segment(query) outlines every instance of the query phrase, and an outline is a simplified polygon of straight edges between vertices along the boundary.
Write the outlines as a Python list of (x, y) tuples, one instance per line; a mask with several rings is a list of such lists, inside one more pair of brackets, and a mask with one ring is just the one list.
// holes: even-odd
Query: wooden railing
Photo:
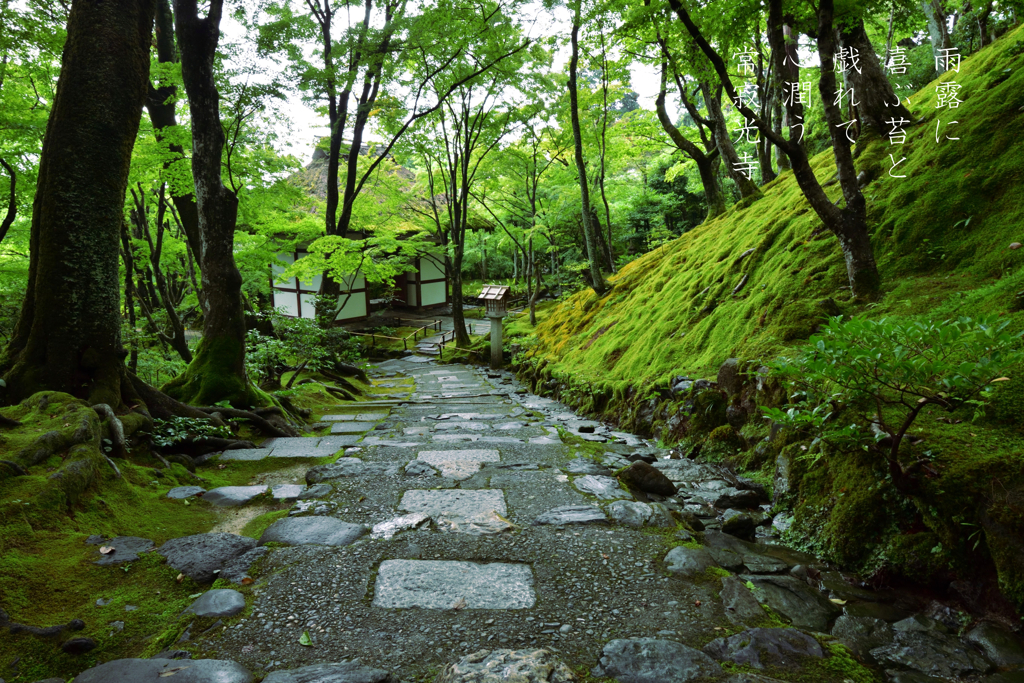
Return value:
[(426, 325), (420, 327), (416, 329), (410, 334), (404, 337), (396, 337), (374, 333), (367, 333), (351, 332), (350, 334), (357, 336), (370, 337), (371, 341), (371, 347), (375, 346), (377, 338), (386, 340), (403, 341), (403, 350), (408, 350), (408, 340), (411, 338), (414, 344), (418, 340), (418, 336), (422, 331), (424, 339), (428, 336), (426, 330), (437, 331), (441, 331), (441, 320), (435, 320)]

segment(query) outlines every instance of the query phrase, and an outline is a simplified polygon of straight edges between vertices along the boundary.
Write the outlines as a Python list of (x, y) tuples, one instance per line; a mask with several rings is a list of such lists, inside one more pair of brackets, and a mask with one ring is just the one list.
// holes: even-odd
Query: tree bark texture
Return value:
[(5, 402), (17, 401), (43, 389), (60, 391), (117, 408), (124, 405), (126, 396), (134, 396), (124, 363), (125, 353), (121, 339), (119, 247), (129, 166), (148, 86), (150, 44), (155, 11), (155, 0), (76, 0), (71, 7), (60, 75), (43, 142), (30, 237), (30, 264), (26, 295), (15, 333), (1, 363), (7, 384)]
[(219, 112), (219, 97), (214, 76), (214, 63), (219, 37), (222, 0), (212, 0), (206, 18), (199, 18), (197, 0), (175, 0), (176, 31), (182, 58), (182, 76), (189, 102), (193, 143), (192, 166), (199, 218), (202, 287), (207, 296), (208, 310), (204, 323), (203, 337), (198, 344), (194, 358), (184, 373), (166, 386), (165, 392), (184, 403), (211, 405), (226, 399), (237, 407), (250, 406), (257, 395), (247, 378), (245, 368), (245, 342), (246, 328), (241, 293), (242, 279), (233, 258), (233, 239), (237, 216), (238, 197), (222, 183), (221, 166), (224, 134)]
[(590, 277), (594, 291), (599, 295), (604, 293), (606, 286), (600, 267), (601, 254), (599, 236), (593, 222), (586, 168), (583, 152), (581, 127), (579, 114), (577, 76), (579, 57), (578, 37), (580, 26), (580, 4), (583, 0), (577, 0), (571, 32), (571, 54), (568, 87), (570, 98), (570, 110), (574, 144), (574, 153), (581, 193), (581, 206), (583, 230), (590, 267)]
[(859, 19), (852, 24), (838, 31), (840, 44), (845, 48), (856, 50), (859, 57), (859, 70), (851, 67), (845, 71), (850, 86), (854, 90), (856, 115), (859, 120), (861, 134), (868, 130), (873, 136), (884, 137), (892, 127), (884, 122), (891, 120), (905, 120), (904, 126), (909, 125), (913, 118), (905, 106), (901, 103), (884, 72), (883, 68), (865, 31), (863, 21)]
[(8, 202), (7, 208), (3, 219), (0, 223), (0, 243), (5, 238), (16, 217), (17, 211), (17, 203), (16, 188), (17, 176), (16, 172), (12, 166), (2, 158), (0, 158), (0, 164), (8, 174), (10, 179), (10, 184)]

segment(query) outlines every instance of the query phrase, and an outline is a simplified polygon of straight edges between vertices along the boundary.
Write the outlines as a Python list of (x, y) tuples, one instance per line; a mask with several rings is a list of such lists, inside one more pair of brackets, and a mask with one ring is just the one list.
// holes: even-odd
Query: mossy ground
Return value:
[[(890, 145), (888, 139), (865, 140), (857, 151), (857, 167), (874, 178), (865, 189), (872, 242), (883, 280), (881, 298), (869, 304), (852, 299), (838, 243), (810, 209), (789, 172), (763, 187), (763, 199), (737, 204), (730, 211), (624, 266), (602, 298), (588, 290), (538, 307), (536, 329), (523, 314), (507, 324), (507, 337), (522, 347), (519, 366), (539, 387), (550, 378), (558, 382), (560, 399), (594, 414), (619, 420), (653, 397), (674, 414), (665, 393), (672, 376), (713, 377), (726, 358), (771, 359), (805, 342), (826, 317), (838, 314), (941, 321), (961, 316), (1002, 318), (1015, 333), (1024, 330), (1024, 308), (1017, 294), (1024, 289), (1024, 249), (1009, 249), (1024, 237), (1024, 27), (1019, 27), (914, 95), (910, 107), (920, 123), (909, 129), (905, 145)], [(730, 460), (765, 484), (771, 480), (779, 452), (788, 452), (793, 462), (785, 504), (797, 514), (790, 540), (828, 559), (868, 573), (882, 569), (936, 587), (955, 579), (984, 580), (982, 568), (996, 566), (1001, 592), (1020, 610), (1024, 605), (1024, 507), (1024, 366), (1009, 373), (983, 419), (976, 420), (970, 411), (949, 415), (924, 411), (911, 433), (922, 441), (906, 454), (930, 462), (924, 491), (911, 499), (894, 492), (881, 465), (858, 453), (833, 453), (814, 462), (803, 445), (779, 439), (767, 448), (749, 448), (764, 439), (763, 426), (740, 430), (749, 447)], [(956, 80), (963, 102), (956, 110), (936, 108), (938, 84)], [(820, 181), (836, 176), (831, 150), (811, 160)], [(715, 433), (720, 459), (740, 445), (721, 427)], [(894, 172), (907, 178), (890, 178), (890, 153), (905, 159)], [(646, 424), (655, 435), (668, 433), (658, 416)], [(693, 438), (707, 445), (709, 430), (696, 430)], [(826, 188), (834, 200), (840, 199), (838, 183)]]
[[(116, 567), (101, 567), (92, 563), (99, 557), (97, 546), (87, 546), (84, 539), (94, 534), (110, 537), (129, 535), (152, 539), (157, 547), (169, 539), (209, 531), (225, 518), (223, 511), (199, 500), (169, 500), (165, 493), (174, 486), (198, 484), (206, 488), (254, 483), (297, 465), (294, 460), (233, 461), (201, 467), (195, 476), (176, 463), (167, 469), (141, 445), (126, 459), (115, 460), (123, 476), (119, 478), (104, 464), (99, 477), (70, 507), (53, 498), (48, 476), (60, 466), (68, 453), (60, 453), (28, 469), (28, 476), (0, 476), (0, 605), (14, 622), (45, 628), (82, 618), (85, 629), (50, 641), (26, 634), (0, 637), (0, 679), (30, 681), (58, 676), (68, 679), (96, 663), (120, 657), (148, 656), (173, 645), (182, 631), (194, 621), (193, 633), (209, 627), (211, 620), (181, 618), (182, 611), (209, 586), (201, 586), (186, 578), (178, 583), (177, 574), (157, 553), (144, 553), (138, 561)], [(6, 459), (43, 433), (62, 428), (75, 405), (52, 401), (47, 410), (15, 405), (0, 412), (23, 422), (22, 427), (0, 431), (0, 458)], [(349, 404), (356, 411), (362, 403), (343, 404), (317, 385), (307, 383), (288, 393), (294, 405), (312, 410), (315, 417), (326, 412), (343, 412)], [(247, 523), (240, 533), (257, 538), (267, 526), (287, 513), (286, 505), (270, 501), (255, 503), (264, 512)], [(85, 655), (73, 656), (60, 652), (59, 643), (75, 635), (96, 639), (98, 647)], [(237, 437), (261, 440), (251, 428), (243, 425)], [(307, 465), (327, 463), (335, 457), (302, 460)], [(111, 601), (102, 607), (95, 604), (100, 597)], [(110, 623), (124, 621), (123, 631)], [(247, 593), (251, 587), (229, 586)], [(16, 669), (8, 666), (17, 659)]]

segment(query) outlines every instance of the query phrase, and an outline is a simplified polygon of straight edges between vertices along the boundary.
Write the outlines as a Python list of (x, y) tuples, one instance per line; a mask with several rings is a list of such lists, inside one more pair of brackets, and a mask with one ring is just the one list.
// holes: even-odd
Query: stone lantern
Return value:
[(501, 321), (507, 311), (507, 304), (511, 294), (510, 287), (497, 285), (484, 285), (479, 298), (484, 301), (487, 315), (491, 322), (491, 368), (498, 369), (502, 364), (502, 325)]

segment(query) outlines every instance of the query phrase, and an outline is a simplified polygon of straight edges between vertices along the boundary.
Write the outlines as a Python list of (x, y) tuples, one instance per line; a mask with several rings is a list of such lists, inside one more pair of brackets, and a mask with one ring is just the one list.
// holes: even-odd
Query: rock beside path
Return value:
[(464, 657), (457, 662), (447, 665), (433, 682), (435, 683), (573, 683), (578, 680), (571, 670), (552, 653), (544, 649), (536, 650), (500, 650), (490, 651), (484, 650)]
[(236, 662), (223, 660), (191, 660), (187, 662), (162, 659), (121, 659), (111, 661), (89, 669), (73, 679), (73, 683), (162, 683), (167, 680), (176, 683), (252, 683), (253, 677), (246, 669)]
[(211, 583), (217, 577), (217, 573), (232, 560), (252, 549), (256, 546), (256, 539), (225, 533), (207, 533), (173, 539), (161, 546), (157, 552), (166, 558), (169, 565), (180, 572), (200, 583)]
[(607, 509), (610, 518), (622, 524), (636, 528), (642, 527), (652, 517), (652, 511), (650, 506), (644, 503), (632, 501), (618, 500), (609, 505)]
[(399, 683), (397, 678), (391, 676), (388, 672), (363, 666), (356, 660), (344, 662), (315, 664), (291, 670), (277, 671), (271, 673), (264, 679), (262, 683)]
[(576, 479), (573, 484), (580, 491), (592, 495), (601, 500), (628, 499), (632, 497), (625, 490), (621, 489), (617, 480), (611, 477), (594, 475), (586, 475)]
[(727, 638), (717, 638), (703, 648), (704, 652), (718, 661), (729, 661), (739, 665), (750, 666), (757, 669), (763, 669), (767, 666), (790, 669), (799, 668), (806, 658), (824, 658), (824, 653), (820, 645), (814, 638), (796, 629), (778, 628), (752, 628)]
[(272, 541), (294, 546), (314, 544), (332, 546), (342, 546), (350, 544), (364, 534), (367, 530), (362, 525), (344, 522), (332, 517), (322, 517), (309, 516), (305, 517), (291, 517), (279, 519), (263, 532), (259, 540), (261, 546)]
[(178, 486), (169, 490), (166, 497), (172, 499), (183, 499), (195, 496), (206, 492), (205, 488), (198, 486)]
[(254, 563), (266, 554), (270, 552), (270, 549), (263, 547), (257, 547), (247, 551), (224, 564), (218, 577), (242, 586), (247, 578), (252, 579), (249, 574)]
[(794, 576), (776, 575), (740, 575), (739, 580), (752, 583), (755, 587), (755, 597), (791, 622), (794, 627), (817, 632), (828, 632), (830, 624), (841, 612), (840, 608), (829, 600), (819, 591)]
[(684, 683), (705, 678), (717, 678), (725, 675), (720, 666), (705, 653), (674, 641), (645, 638), (613, 639), (604, 648), (599, 665), (592, 672), (596, 677), (607, 676), (623, 683)]
[(103, 548), (113, 548), (113, 552), (101, 553), (99, 559), (93, 563), (102, 566), (110, 566), (138, 560), (139, 554), (151, 550), (154, 546), (153, 541), (138, 537), (122, 536), (103, 543)]
[(976, 673), (986, 673), (992, 670), (992, 665), (981, 655), (955, 638), (936, 631), (905, 631), (895, 630), (895, 641), (891, 644), (871, 650), (869, 654), (885, 668), (908, 669), (928, 675), (942, 678), (953, 679)]
[(975, 645), (981, 649), (992, 663), (999, 667), (1013, 668), (1024, 667), (1024, 648), (1019, 637), (1002, 627), (990, 621), (984, 621), (966, 634), (965, 640)]
[(200, 617), (228, 617), (236, 615), (245, 609), (246, 605), (244, 596), (237, 591), (230, 589), (214, 589), (206, 592), (192, 603), (185, 611)]
[(692, 578), (710, 568), (719, 567), (714, 559), (705, 548), (691, 548), (683, 546), (678, 546), (670, 551), (664, 559), (670, 573), (688, 578)]
[(607, 524), (608, 520), (603, 511), (595, 506), (585, 505), (570, 505), (554, 508), (536, 517), (532, 524), (537, 525), (593, 524)]
[(664, 496), (672, 496), (677, 492), (677, 488), (666, 475), (643, 460), (639, 460), (634, 462), (618, 475), (621, 482), (628, 487), (648, 493), (653, 493)]

